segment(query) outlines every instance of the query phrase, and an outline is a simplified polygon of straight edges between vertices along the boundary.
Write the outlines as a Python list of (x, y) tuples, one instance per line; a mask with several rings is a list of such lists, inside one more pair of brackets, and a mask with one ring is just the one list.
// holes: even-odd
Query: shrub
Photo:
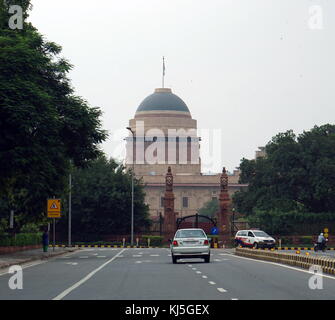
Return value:
[(143, 235), (142, 237), (143, 243), (144, 241), (146, 246), (148, 242), (148, 239), (150, 239), (150, 246), (161, 246), (163, 241), (163, 237), (161, 236), (155, 236), (147, 235)]
[(0, 246), (24, 246), (41, 244), (42, 240), (42, 233), (20, 233), (13, 236), (7, 233), (6, 234), (2, 234), (0, 238)]

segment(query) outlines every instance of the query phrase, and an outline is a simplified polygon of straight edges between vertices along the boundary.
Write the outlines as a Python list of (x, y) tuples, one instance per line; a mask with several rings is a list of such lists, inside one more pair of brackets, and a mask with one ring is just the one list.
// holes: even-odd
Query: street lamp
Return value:
[(125, 128), (131, 132), (133, 138), (132, 143), (132, 149), (133, 147), (132, 154), (132, 194), (131, 213), (131, 246), (133, 246), (134, 234), (134, 138), (135, 132), (129, 127)]

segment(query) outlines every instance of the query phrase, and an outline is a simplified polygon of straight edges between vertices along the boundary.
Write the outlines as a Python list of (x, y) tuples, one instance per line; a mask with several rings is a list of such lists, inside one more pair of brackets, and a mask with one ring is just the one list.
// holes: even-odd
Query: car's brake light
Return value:
[(178, 246), (178, 243), (175, 239), (173, 242), (173, 246)]
[(208, 240), (204, 240), (204, 245), (208, 245), (209, 243), (209, 241)]

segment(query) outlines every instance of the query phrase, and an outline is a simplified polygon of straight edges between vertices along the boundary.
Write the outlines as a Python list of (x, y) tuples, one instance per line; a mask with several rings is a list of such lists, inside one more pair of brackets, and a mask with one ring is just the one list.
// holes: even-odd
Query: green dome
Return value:
[(161, 89), (156, 89), (154, 93), (145, 98), (139, 106), (136, 112), (149, 111), (171, 111), (190, 112), (187, 106), (183, 100), (176, 95), (171, 92), (171, 89), (165, 88), (159, 88)]

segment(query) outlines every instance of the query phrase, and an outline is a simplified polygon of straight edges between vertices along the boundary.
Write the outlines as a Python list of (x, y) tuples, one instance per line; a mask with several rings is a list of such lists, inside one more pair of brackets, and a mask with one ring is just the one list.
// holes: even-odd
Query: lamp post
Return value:
[(133, 246), (134, 234), (134, 138), (135, 132), (129, 127), (125, 128), (130, 131), (132, 135), (132, 149), (133, 147), (132, 154), (132, 195), (131, 212), (131, 246)]

